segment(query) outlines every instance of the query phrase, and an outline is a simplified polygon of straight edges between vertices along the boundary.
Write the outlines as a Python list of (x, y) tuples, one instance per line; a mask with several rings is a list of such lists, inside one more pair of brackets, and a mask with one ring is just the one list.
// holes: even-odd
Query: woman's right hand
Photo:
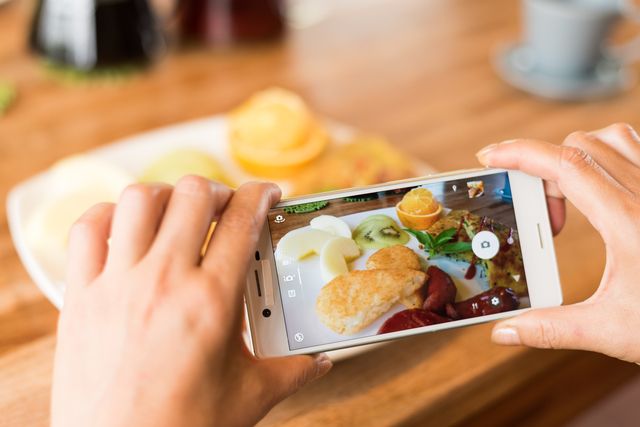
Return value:
[(594, 132), (575, 132), (568, 136), (561, 146), (535, 140), (519, 139), (491, 145), (477, 153), (480, 162), (487, 166), (519, 170), (544, 179), (553, 231), (557, 234), (564, 223), (564, 199), (571, 201), (588, 219), (601, 235), (606, 247), (606, 264), (601, 282), (596, 292), (584, 302), (565, 306), (532, 310), (521, 315), (501, 322), (494, 327), (492, 338), (496, 343), (508, 345), (523, 345), (541, 348), (592, 350), (623, 360), (640, 363), (640, 227), (640, 137), (628, 124), (616, 124)]

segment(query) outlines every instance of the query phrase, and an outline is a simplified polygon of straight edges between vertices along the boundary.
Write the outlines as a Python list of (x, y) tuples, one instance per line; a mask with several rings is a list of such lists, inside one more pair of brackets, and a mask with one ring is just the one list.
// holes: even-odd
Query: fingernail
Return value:
[(479, 162), (486, 166), (490, 166), (487, 158), (487, 154), (494, 150), (498, 147), (498, 144), (490, 144), (492, 145), (488, 145), (481, 150), (476, 153), (476, 157), (477, 157)]
[(496, 343), (504, 345), (520, 345), (521, 343), (519, 335), (516, 329), (512, 327), (506, 326), (501, 326), (494, 329), (492, 333), (492, 340)]
[(278, 185), (274, 183), (267, 183), (270, 185), (271, 189), (271, 194), (273, 198), (272, 201), (273, 204), (277, 203), (281, 198), (282, 196), (282, 191)]
[(332, 368), (333, 364), (329, 356), (325, 353), (321, 353), (315, 356), (315, 360), (317, 367), (317, 373), (318, 371), (317, 377), (320, 377), (324, 375)]
[(492, 144), (488, 145), (476, 153), (477, 158), (478, 157), (483, 156), (488, 153), (488, 152), (496, 149), (497, 146), (498, 148), (498, 144)]
[(518, 139), (512, 139), (510, 140), (506, 140), (499, 143), (499, 145), (501, 145), (510, 144), (518, 141)]

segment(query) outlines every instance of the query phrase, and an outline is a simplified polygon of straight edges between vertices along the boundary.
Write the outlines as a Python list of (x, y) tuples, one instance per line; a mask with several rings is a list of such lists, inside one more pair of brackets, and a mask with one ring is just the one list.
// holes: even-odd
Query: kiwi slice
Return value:
[(391, 217), (384, 215), (372, 215), (359, 224), (353, 232), (352, 236), (355, 242), (363, 249), (379, 249), (400, 244), (406, 244), (409, 240), (409, 235), (399, 227), (395, 221)]

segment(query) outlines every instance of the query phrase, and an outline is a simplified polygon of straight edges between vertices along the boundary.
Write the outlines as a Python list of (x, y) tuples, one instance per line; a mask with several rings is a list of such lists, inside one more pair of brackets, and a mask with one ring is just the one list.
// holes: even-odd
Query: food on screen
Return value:
[(340, 219), (329, 215), (322, 215), (312, 219), (308, 228), (294, 230), (286, 234), (280, 241), (275, 254), (277, 259), (289, 262), (302, 259), (315, 254), (320, 256), (320, 271), (324, 280), (329, 281), (338, 276), (349, 271), (346, 263), (360, 257), (360, 248), (351, 237), (351, 231), (348, 225)]
[(403, 297), (411, 295), (423, 285), (426, 279), (426, 273), (417, 270), (407, 269), (377, 269), (375, 270), (355, 270), (339, 276), (330, 282), (322, 288), (316, 302), (316, 311), (321, 322), (332, 330), (340, 334), (350, 335), (360, 331), (382, 315), (388, 312)]
[[(501, 198), (498, 191), (505, 186), (506, 174), (498, 174), (470, 182), (486, 197), (480, 197), (477, 191), (470, 200), (466, 191), (457, 191), (465, 187), (465, 182), (439, 183), (398, 190), (385, 191), (327, 200), (319, 212), (307, 208), (307, 204), (287, 206), (271, 214), (278, 274), (287, 278), (281, 283), (286, 325), (294, 331), (304, 330), (305, 340), (311, 345), (340, 340), (335, 334), (355, 338), (386, 333), (503, 312), (529, 306), (527, 284), (512, 203)], [(490, 235), (489, 249), (483, 233)]]
[(399, 219), (404, 226), (412, 229), (423, 230), (429, 228), (432, 224), (438, 220), (442, 212), (442, 206), (434, 198), (432, 193), (427, 188), (417, 188), (408, 192), (396, 206), (397, 215)]
[(400, 244), (406, 244), (409, 240), (409, 235), (399, 227), (393, 218), (385, 215), (373, 215), (368, 217), (357, 226), (353, 232), (353, 238), (360, 247), (364, 249), (377, 249)]
[(439, 268), (434, 266), (430, 266), (427, 271), (429, 278), (424, 288), (420, 294), (424, 296), (422, 307), (425, 310), (444, 315), (448, 305), (454, 304), (456, 297), (457, 289), (453, 281), (449, 275)]
[[(487, 279), (489, 286), (494, 287), (499, 286), (511, 288), (519, 295), (527, 295), (527, 286), (524, 271), (524, 266), (517, 231), (486, 216), (480, 216), (465, 210), (454, 210), (434, 224), (428, 231), (429, 236), (437, 236), (445, 232), (455, 231), (454, 237), (456, 242), (466, 245), (466, 250), (456, 250), (437, 254), (458, 261), (469, 262), (469, 267), (464, 278), (473, 279), (477, 275)], [(470, 242), (477, 233), (484, 230), (488, 230), (495, 234), (500, 243), (499, 251), (490, 259), (481, 259), (473, 253)], [(434, 253), (425, 247), (431, 258)]]
[(286, 234), (279, 242), (276, 254), (276, 259), (296, 260), (300, 260), (308, 256), (315, 254), (319, 254), (324, 244), (330, 240), (335, 236), (325, 231), (308, 228), (293, 231)]
[(360, 248), (352, 239), (343, 237), (334, 237), (323, 246), (320, 253), (321, 267), (321, 274), (324, 280), (328, 281), (332, 280), (336, 277), (349, 272), (347, 262), (352, 260), (360, 256)]
[[(368, 258), (366, 262), (366, 268), (370, 270), (379, 269), (403, 268), (417, 270), (422, 270), (422, 267), (419, 256), (411, 249), (402, 245), (397, 245), (386, 248), (380, 249)], [(419, 290), (414, 293), (401, 297), (400, 302), (407, 307), (421, 307), (423, 298), (420, 295)]]
[(457, 320), (499, 313), (516, 309), (520, 306), (518, 296), (509, 288), (497, 287), (460, 302), (446, 305), (446, 314), (442, 315), (426, 309), (409, 309), (398, 312), (385, 321), (379, 330), (377, 334), (383, 334)]
[(394, 332), (446, 322), (451, 321), (451, 319), (441, 316), (433, 312), (421, 309), (409, 309), (398, 312), (385, 321), (377, 333), (382, 334)]
[(325, 231), (334, 235), (343, 237), (351, 239), (352, 233), (350, 227), (342, 220), (334, 216), (328, 215), (321, 215), (314, 218), (309, 223), (311, 228)]
[(484, 195), (484, 182), (480, 180), (476, 180), (478, 181), (471, 181), (467, 182), (468, 193), (468, 197), (471, 198), (476, 198), (480, 197)]

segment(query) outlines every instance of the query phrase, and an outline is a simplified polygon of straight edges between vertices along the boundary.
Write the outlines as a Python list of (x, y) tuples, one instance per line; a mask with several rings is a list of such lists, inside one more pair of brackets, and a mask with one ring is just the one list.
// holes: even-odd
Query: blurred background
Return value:
[[(49, 391), (57, 315), (64, 291), (63, 271), (68, 227), (81, 211), (97, 201), (114, 200), (125, 185), (139, 181), (175, 182), (182, 174), (195, 173), (236, 186), (249, 179), (276, 180), (290, 196), (417, 176), (430, 172), (476, 167), (475, 152), (489, 143), (524, 136), (560, 143), (571, 131), (596, 129), (618, 121), (640, 126), (640, 90), (637, 85), (640, 54), (640, 3), (626, 0), (183, 0), (0, 0), (0, 243), (0, 426), (47, 426)], [(639, 367), (589, 353), (501, 348), (488, 343), (490, 324), (397, 341), (340, 362), (327, 377), (277, 406), (260, 425), (421, 425), (564, 426), (637, 425), (640, 390)], [(570, 207), (570, 222), (556, 241), (566, 303), (585, 299), (597, 287), (604, 263), (602, 242), (586, 220)]]

